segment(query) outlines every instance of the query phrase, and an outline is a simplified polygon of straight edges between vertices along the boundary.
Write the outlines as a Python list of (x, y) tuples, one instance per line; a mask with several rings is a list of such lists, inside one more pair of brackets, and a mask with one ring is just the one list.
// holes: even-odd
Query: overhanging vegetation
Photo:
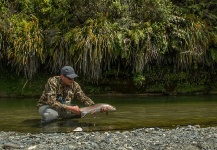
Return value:
[(0, 2), (0, 61), (2, 69), (6, 66), (14, 70), (19, 74), (23, 74), (28, 79), (40, 71), (45, 69), (49, 72), (58, 73), (60, 68), (65, 65), (71, 65), (77, 70), (80, 76), (97, 83), (101, 78), (109, 75), (114, 70), (113, 75), (117, 76), (123, 71), (131, 77), (133, 77), (137, 85), (148, 79), (147, 74), (159, 70), (165, 73), (191, 72), (203, 70), (210, 71), (215, 71), (217, 56), (217, 4), (216, 0), (203, 0), (199, 1), (189, 0), (185, 1), (165, 0), (131, 0), (125, 1), (115, 0), (111, 1), (103, 0), (97, 0), (93, 1), (85, 0), (80, 1), (74, 0), (5, 0)]

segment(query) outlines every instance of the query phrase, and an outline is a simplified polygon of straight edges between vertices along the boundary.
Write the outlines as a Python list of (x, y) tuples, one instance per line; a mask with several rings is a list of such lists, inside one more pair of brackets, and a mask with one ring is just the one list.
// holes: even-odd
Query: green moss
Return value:
[(155, 93), (157, 92), (158, 94), (160, 92), (161, 93), (164, 88), (164, 85), (161, 83), (157, 83), (153, 84), (147, 85), (146, 90), (146, 92)]
[[(184, 73), (182, 72), (174, 74), (175, 73), (152, 73), (139, 76), (136, 76), (137, 78), (122, 76), (115, 77), (113, 76), (103, 78), (100, 83), (96, 84), (86, 81), (79, 80), (79, 77), (77, 82), (80, 83), (82, 88), (86, 94), (100, 94), (113, 93), (134, 94), (143, 93), (141, 94), (150, 93), (159, 93), (172, 95), (181, 94), (181, 95), (186, 94), (193, 94), (197, 93), (201, 94), (206, 93), (216, 93), (217, 89), (217, 73), (213, 72), (214, 73), (206, 72), (196, 72), (191, 73)], [(4, 96), (11, 97), (23, 96), (26, 97), (38, 97), (41, 95), (48, 78), (52, 76), (45, 73), (38, 74), (29, 80), (20, 75), (20, 76), (15, 74), (11, 71), (0, 70), (0, 97)], [(135, 81), (142, 81), (142, 86), (135, 85)]]
[(86, 92), (84, 93), (91, 94), (101, 94), (107, 92), (111, 91), (110, 90), (110, 87), (107, 86), (103, 87), (105, 86), (92, 85), (88, 85), (81, 88)]
[(14, 97), (15, 96), (22, 96), (33, 97), (41, 95), (42, 92), (45, 84), (48, 78), (45, 74), (36, 76), (34, 77), (30, 80), (28, 80), (22, 76), (20, 76), (8, 71), (1, 71), (0, 76), (0, 96)]
[(177, 91), (177, 93), (185, 94), (190, 93), (203, 92), (205, 90), (205, 86), (203, 85), (194, 84), (186, 83), (181, 83), (183, 84), (179, 84), (176, 89)]

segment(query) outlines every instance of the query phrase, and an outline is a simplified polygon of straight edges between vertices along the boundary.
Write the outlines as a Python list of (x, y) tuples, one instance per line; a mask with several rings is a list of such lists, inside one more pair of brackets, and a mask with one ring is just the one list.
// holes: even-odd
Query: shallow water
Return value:
[(96, 97), (90, 97), (97, 103), (108, 103), (116, 107), (117, 111), (109, 113), (108, 117), (105, 113), (98, 113), (94, 115), (87, 115), (85, 118), (77, 119), (59, 120), (43, 126), (40, 125), (40, 117), (38, 114), (36, 107), (37, 99), (1, 98), (0, 101), (0, 131), (12, 131), (36, 133), (47, 132), (71, 132), (77, 127), (82, 127), (84, 131), (95, 131), (128, 130), (145, 127), (155, 127), (172, 128), (178, 126), (187, 125), (191, 124), (192, 125), (198, 124), (202, 127), (213, 126), (217, 126), (217, 96), (98, 96)]

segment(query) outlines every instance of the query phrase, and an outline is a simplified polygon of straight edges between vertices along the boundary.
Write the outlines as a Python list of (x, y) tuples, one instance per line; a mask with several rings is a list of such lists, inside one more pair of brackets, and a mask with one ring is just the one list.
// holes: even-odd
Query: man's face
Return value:
[(64, 84), (70, 86), (71, 86), (74, 80), (75, 79), (71, 79), (63, 75), (61, 75), (61, 79)]

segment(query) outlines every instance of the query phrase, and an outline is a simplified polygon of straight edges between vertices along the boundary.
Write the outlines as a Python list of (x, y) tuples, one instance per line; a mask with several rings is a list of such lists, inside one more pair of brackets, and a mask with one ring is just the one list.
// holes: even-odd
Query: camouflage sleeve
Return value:
[(48, 105), (52, 108), (56, 110), (66, 111), (65, 110), (66, 105), (61, 103), (57, 100), (57, 85), (58, 83), (51, 79), (50, 79), (45, 86), (44, 92), (43, 96), (44, 94), (44, 103)]
[(95, 104), (90, 98), (85, 95), (81, 88), (79, 84), (75, 82), (75, 94), (76, 98), (82, 102), (84, 104), (88, 106)]

